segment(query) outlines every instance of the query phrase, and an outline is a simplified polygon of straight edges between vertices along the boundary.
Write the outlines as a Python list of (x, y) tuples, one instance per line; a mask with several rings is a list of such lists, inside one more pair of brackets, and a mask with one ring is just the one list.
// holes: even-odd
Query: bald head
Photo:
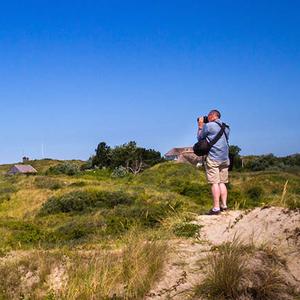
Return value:
[(215, 110), (211, 110), (208, 115), (208, 119), (210, 123), (211, 122), (221, 118), (221, 113), (217, 110), (213, 109)]

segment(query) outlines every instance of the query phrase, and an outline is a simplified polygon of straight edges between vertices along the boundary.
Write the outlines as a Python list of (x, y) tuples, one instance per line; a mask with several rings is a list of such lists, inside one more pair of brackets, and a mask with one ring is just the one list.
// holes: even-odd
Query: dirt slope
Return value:
[(253, 243), (257, 246), (264, 244), (275, 249), (280, 256), (286, 260), (286, 265), (291, 277), (296, 285), (300, 285), (300, 213), (296, 211), (289, 211), (285, 209), (276, 207), (268, 207), (266, 208), (257, 208), (251, 211), (230, 211), (217, 216), (208, 216), (202, 215), (197, 217), (195, 223), (203, 226), (200, 230), (198, 240), (180, 240), (170, 242), (173, 251), (166, 265), (163, 277), (155, 286), (146, 299), (188, 299), (191, 288), (196, 284), (200, 282), (204, 275), (199, 265), (199, 261), (203, 260), (210, 251), (212, 246), (216, 246), (226, 241), (231, 241), (236, 235), (245, 243)]

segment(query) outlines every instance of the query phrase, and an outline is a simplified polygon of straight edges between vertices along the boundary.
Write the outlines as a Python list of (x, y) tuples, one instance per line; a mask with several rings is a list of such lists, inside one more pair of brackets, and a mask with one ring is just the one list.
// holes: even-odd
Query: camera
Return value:
[[(203, 119), (204, 123), (209, 123), (208, 116), (203, 116)], [(197, 119), (197, 122), (199, 122), (199, 116)]]

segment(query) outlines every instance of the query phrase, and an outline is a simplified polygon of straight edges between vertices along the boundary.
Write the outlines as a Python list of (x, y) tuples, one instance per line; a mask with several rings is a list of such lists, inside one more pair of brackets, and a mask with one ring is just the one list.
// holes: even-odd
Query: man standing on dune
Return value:
[[(226, 183), (228, 183), (228, 169), (230, 164), (229, 159), (229, 150), (228, 139), (230, 130), (228, 125), (225, 124), (225, 128), (224, 132), (215, 144), (211, 148), (205, 160), (205, 166), (207, 181), (211, 184), (211, 188), (213, 199), (213, 208), (209, 211), (208, 215), (218, 215), (222, 211), (227, 210), (227, 190)], [(197, 135), (198, 141), (205, 139), (212, 141), (220, 131), (223, 123), (220, 119), (222, 114), (217, 110), (211, 110), (208, 115), (207, 118), (203, 117), (198, 118), (198, 133)]]

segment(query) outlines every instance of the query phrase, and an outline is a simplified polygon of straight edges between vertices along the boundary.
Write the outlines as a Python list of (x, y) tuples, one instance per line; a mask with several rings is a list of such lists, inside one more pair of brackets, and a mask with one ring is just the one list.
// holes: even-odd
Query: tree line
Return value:
[(95, 150), (95, 154), (89, 159), (91, 167), (96, 168), (105, 168), (114, 169), (122, 167), (124, 169), (128, 172), (135, 174), (139, 173), (145, 169), (165, 160), (162, 157), (160, 152), (153, 149), (147, 149), (142, 147), (138, 147), (135, 141), (131, 141), (116, 147), (111, 147), (104, 142), (100, 142)]
[(295, 169), (299, 170), (300, 166), (300, 155), (299, 153), (282, 157), (278, 157), (273, 154), (269, 154), (254, 156), (253, 155), (241, 157), (240, 152), (242, 149), (235, 145), (231, 145), (229, 148), (229, 154), (231, 161), (231, 165), (233, 169), (251, 171), (277, 170), (290, 170)]

